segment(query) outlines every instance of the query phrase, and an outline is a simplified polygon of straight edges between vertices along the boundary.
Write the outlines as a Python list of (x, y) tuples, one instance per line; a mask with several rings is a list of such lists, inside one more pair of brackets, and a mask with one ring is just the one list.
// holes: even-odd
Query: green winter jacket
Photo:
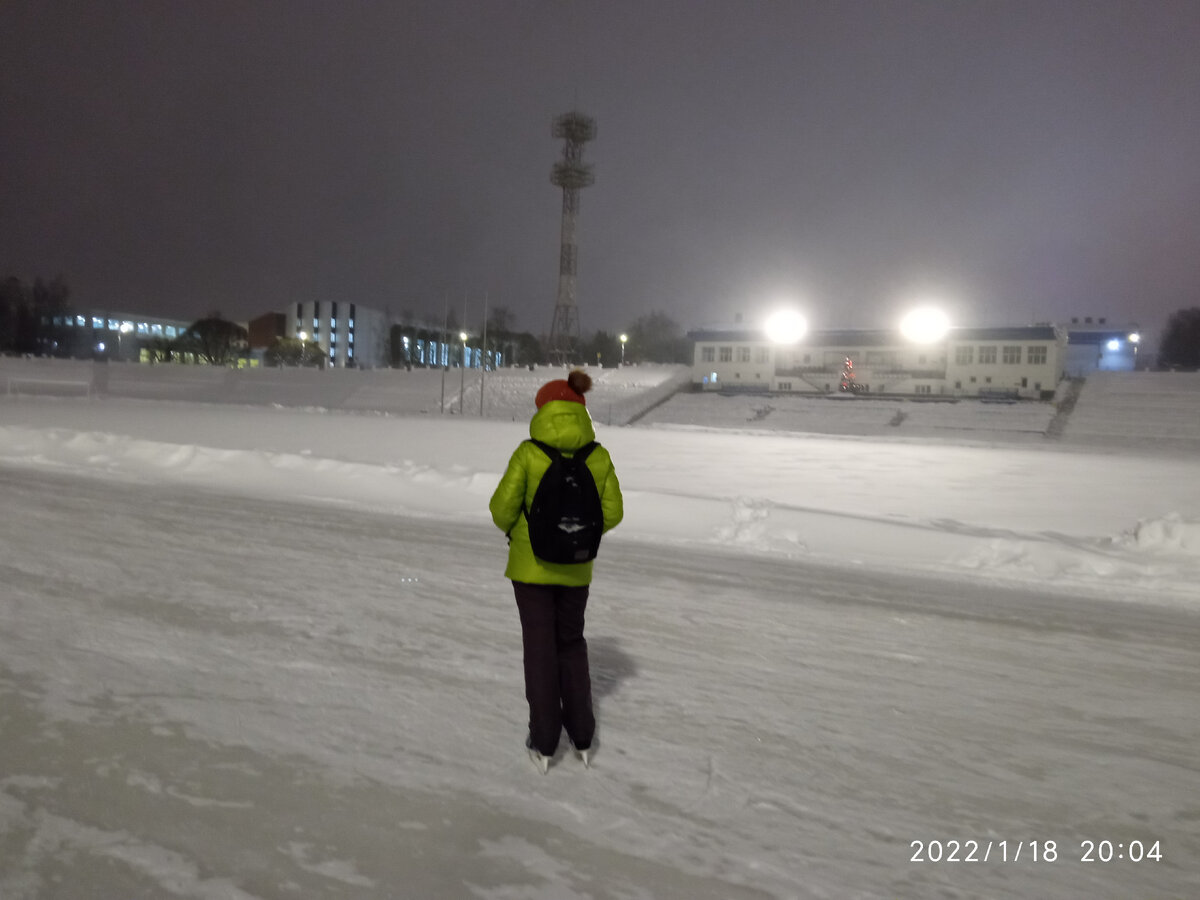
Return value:
[[(523, 441), (513, 454), (488, 506), (496, 526), (510, 537), (509, 553), (505, 576), (516, 582), (578, 586), (591, 584), (592, 562), (561, 564), (545, 562), (535, 557), (531, 548), (526, 518), (521, 509), (531, 507), (537, 487), (550, 464), (548, 456), (534, 444)], [(593, 424), (585, 405), (573, 401), (555, 400), (544, 404), (531, 419), (529, 431), (531, 437), (550, 445), (569, 455), (596, 438)], [(585, 460), (599, 491), (606, 532), (617, 525), (623, 517), (623, 502), (619, 484), (609, 453), (603, 446), (597, 446)]]

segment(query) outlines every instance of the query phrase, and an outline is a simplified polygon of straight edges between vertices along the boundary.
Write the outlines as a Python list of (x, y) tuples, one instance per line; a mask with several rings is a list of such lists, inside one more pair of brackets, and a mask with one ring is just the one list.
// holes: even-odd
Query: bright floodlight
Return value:
[(1140, 333), (1135, 332), (1128, 335), (1128, 340), (1132, 343), (1136, 344), (1140, 342)]
[(773, 342), (783, 344), (790, 344), (795, 343), (803, 337), (807, 330), (807, 323), (803, 316), (794, 310), (781, 310), (770, 316), (765, 323), (765, 331), (769, 339)]
[(1112, 339), (1107, 342), (1107, 349), (1111, 351), (1115, 351), (1119, 350), (1121, 345), (1119, 339)]
[(931, 307), (922, 307), (911, 312), (902, 320), (900, 329), (905, 338), (916, 343), (931, 343), (944, 337), (950, 328), (950, 323), (946, 314), (939, 309)]

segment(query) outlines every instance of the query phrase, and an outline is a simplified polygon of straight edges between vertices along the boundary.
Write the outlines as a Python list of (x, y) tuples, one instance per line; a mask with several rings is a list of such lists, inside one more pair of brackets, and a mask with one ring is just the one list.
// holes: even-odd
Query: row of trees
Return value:
[(1159, 345), (1157, 363), (1160, 368), (1200, 368), (1200, 306), (1175, 311), (1169, 318)]
[(8, 277), (0, 281), (0, 353), (11, 353), (41, 355), (53, 355), (53, 339), (42, 323), (66, 311), (69, 304), (69, 289), (61, 277), (46, 282), (39, 278), (29, 285), (15, 277)]

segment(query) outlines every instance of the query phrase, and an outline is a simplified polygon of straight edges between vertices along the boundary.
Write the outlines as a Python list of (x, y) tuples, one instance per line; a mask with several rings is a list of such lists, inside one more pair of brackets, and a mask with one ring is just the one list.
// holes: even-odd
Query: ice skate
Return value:
[(585, 768), (590, 768), (590, 762), (592, 754), (594, 750), (594, 744), (587, 748), (581, 749), (575, 746), (572, 741), (571, 747), (577, 759), (581, 761)]
[(526, 748), (530, 757), (534, 764), (543, 775), (547, 774), (550, 762), (550, 757), (545, 756), (532, 745), (530, 736), (526, 739)]

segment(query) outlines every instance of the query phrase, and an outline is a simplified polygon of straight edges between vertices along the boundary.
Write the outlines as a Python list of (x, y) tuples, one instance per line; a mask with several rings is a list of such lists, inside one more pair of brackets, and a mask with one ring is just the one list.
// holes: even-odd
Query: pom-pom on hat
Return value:
[(575, 402), (586, 405), (584, 394), (592, 387), (592, 381), (589, 375), (583, 370), (572, 370), (566, 379), (555, 380), (548, 382), (539, 389), (535, 398), (536, 407), (540, 409), (545, 403), (555, 400), (561, 400)]

